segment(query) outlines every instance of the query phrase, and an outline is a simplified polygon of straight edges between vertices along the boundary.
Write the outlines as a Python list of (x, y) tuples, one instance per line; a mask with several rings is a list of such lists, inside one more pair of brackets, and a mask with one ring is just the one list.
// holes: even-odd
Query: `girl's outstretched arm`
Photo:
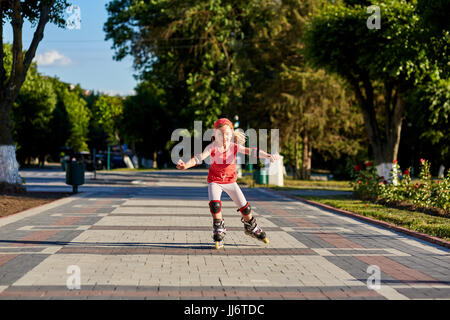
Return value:
[(238, 146), (238, 152), (240, 152), (244, 154), (251, 156), (249, 157), (254, 157), (258, 156), (259, 159), (270, 159), (270, 162), (274, 162), (275, 160), (279, 159), (279, 155), (277, 154), (269, 154), (262, 150), (259, 150), (259, 154), (257, 156), (257, 148), (249, 148), (239, 145)]
[[(263, 159), (269, 159), (272, 163), (280, 158), (278, 154), (271, 154), (264, 152), (266, 151), (260, 150), (259, 149), (259, 153), (258, 158)], [(255, 155), (256, 153), (258, 151), (255, 151)]]
[(196, 155), (189, 160), (189, 161), (185, 163), (180, 159), (177, 164), (176, 168), (180, 170), (186, 170), (190, 168), (198, 165), (205, 159), (209, 156), (210, 156), (212, 144), (209, 144), (201, 154)]

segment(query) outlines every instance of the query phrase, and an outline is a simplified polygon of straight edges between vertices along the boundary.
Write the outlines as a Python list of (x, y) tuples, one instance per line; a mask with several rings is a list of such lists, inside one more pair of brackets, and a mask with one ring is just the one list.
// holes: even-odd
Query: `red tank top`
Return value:
[(211, 164), (210, 165), (207, 182), (210, 183), (214, 182), (220, 184), (225, 184), (232, 183), (236, 182), (237, 178), (235, 162), (238, 149), (238, 145), (234, 143), (231, 143), (228, 149), (224, 152), (220, 152), (216, 144), (214, 143), (211, 150), (210, 157)]

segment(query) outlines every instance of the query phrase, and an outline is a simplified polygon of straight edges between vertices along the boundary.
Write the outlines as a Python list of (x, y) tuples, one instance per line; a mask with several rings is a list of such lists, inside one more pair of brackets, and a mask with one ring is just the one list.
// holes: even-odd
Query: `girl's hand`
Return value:
[(274, 155), (269, 155), (270, 162), (272, 163), (277, 160), (279, 159), (279, 155), (277, 154), (272, 154)]
[(182, 170), (186, 170), (186, 164), (180, 159), (178, 162), (178, 163), (176, 167), (177, 169)]

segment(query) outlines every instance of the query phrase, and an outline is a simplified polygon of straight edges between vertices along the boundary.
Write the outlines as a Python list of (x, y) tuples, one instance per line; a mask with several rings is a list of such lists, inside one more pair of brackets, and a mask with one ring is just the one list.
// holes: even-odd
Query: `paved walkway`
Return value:
[[(268, 246), (245, 235), (236, 208), (229, 198), (225, 195), (223, 212), (228, 231), (225, 249), (216, 251), (212, 240), (212, 223), (209, 211), (205, 171), (180, 172), (167, 170), (140, 174), (115, 173), (110, 175), (97, 174), (98, 181), (87, 180), (87, 184), (79, 188), (80, 194), (0, 220), (0, 299), (244, 299), (450, 299), (450, 255), (447, 249), (347, 217), (304, 204), (261, 189), (243, 189), (261, 226), (265, 229), (270, 239)], [(39, 190), (52, 187), (60, 191), (71, 191), (70, 187), (64, 185), (62, 172), (38, 172), (28, 171), (22, 173), (30, 190)], [(378, 267), (380, 271), (380, 288), (367, 286), (377, 284), (374, 279)]]

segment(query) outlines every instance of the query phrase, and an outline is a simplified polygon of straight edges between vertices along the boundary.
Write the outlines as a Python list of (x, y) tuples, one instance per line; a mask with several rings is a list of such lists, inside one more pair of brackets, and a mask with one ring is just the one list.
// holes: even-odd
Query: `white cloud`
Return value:
[(50, 51), (46, 51), (45, 53), (37, 55), (34, 61), (37, 62), (38, 66), (66, 66), (71, 64), (72, 63), (71, 59), (63, 55), (56, 50), (52, 50)]

